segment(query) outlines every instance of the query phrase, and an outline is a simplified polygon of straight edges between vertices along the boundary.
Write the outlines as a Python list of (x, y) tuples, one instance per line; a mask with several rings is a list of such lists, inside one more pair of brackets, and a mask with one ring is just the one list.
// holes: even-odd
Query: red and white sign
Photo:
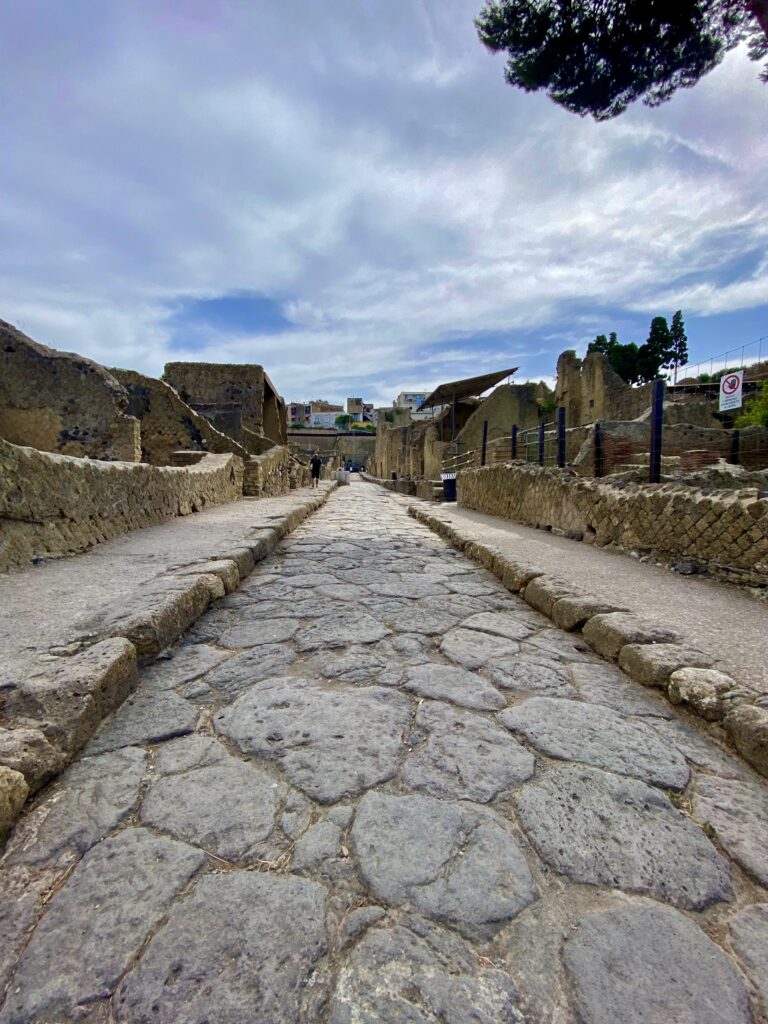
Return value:
[(742, 407), (743, 370), (730, 372), (723, 377), (720, 382), (719, 405), (719, 411), (725, 411)]

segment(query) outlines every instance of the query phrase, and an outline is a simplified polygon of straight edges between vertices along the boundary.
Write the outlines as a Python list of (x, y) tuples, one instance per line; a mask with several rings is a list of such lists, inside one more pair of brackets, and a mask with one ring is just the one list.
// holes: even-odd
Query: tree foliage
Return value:
[(508, 54), (505, 75), (508, 84), (530, 91), (544, 90), (556, 103), (580, 115), (590, 114), (599, 121), (620, 115), (630, 103), (639, 99), (651, 107), (668, 100), (677, 89), (690, 87), (720, 62), (727, 51), (748, 38), (751, 59), (761, 59), (768, 51), (768, 3), (764, 0), (488, 0), (475, 22), (480, 40), (492, 51)]
[(335, 422), (334, 420), (336, 426), (343, 429), (348, 427), (353, 421), (353, 417), (347, 413), (343, 413), (335, 417)]
[(687, 339), (681, 310), (673, 315), (673, 328), (670, 328), (665, 317), (657, 316), (652, 319), (647, 340), (640, 347), (635, 343), (620, 344), (615, 331), (608, 336), (600, 333), (588, 347), (588, 352), (600, 352), (606, 355), (610, 367), (629, 384), (645, 383), (656, 379), (662, 370), (681, 365), (687, 360)]
[(758, 426), (768, 426), (768, 378), (760, 382), (759, 393), (748, 401), (744, 410), (735, 423), (735, 427)]

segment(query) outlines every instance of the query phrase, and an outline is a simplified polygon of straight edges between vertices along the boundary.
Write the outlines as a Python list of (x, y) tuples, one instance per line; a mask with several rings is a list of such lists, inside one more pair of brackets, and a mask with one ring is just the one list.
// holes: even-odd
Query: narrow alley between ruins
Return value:
[(746, 1024), (763, 1020), (768, 1006), (768, 790), (765, 781), (652, 692), (630, 681), (412, 518), (402, 500), (369, 483), (340, 488), (234, 591), (195, 624), (171, 652), (144, 671), (136, 694), (104, 723), (76, 763), (35, 801), (18, 824), (3, 855), (0, 909), (0, 1024), (71, 1021), (170, 1024), (373, 1024), (379, 1022), (586, 1024)]

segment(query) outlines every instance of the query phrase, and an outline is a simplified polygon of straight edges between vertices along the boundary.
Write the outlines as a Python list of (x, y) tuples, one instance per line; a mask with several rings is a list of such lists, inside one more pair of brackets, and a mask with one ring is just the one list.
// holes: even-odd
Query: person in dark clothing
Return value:
[(311, 486), (315, 487), (319, 486), (319, 481), (322, 464), (322, 460), (317, 450), (315, 452), (310, 460), (311, 478)]

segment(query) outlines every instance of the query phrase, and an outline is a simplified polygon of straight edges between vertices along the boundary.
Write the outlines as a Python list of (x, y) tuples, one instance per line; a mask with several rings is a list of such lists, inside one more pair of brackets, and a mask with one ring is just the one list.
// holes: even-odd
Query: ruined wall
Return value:
[(463, 452), (482, 446), (483, 422), (488, 421), (488, 440), (510, 436), (512, 425), (516, 424), (520, 430), (535, 427), (539, 421), (540, 403), (552, 399), (554, 393), (544, 382), (532, 383), (508, 384), (497, 387), (478, 407), (471, 415), (457, 438)]
[(203, 455), (199, 463), (188, 467), (156, 467), (138, 463), (92, 461), (19, 447), (0, 440), (0, 572), (45, 557), (73, 554), (134, 529), (242, 497), (243, 461), (234, 455)]
[(575, 350), (567, 350), (558, 357), (555, 396), (556, 406), (566, 408), (566, 425), (577, 426), (600, 420), (633, 420), (644, 414), (652, 402), (652, 383), (632, 388), (611, 368), (605, 355), (601, 353), (591, 352), (582, 360), (576, 356)]
[(285, 443), (287, 430), (285, 405), (277, 394), (262, 366), (255, 364), (223, 364), (184, 362), (173, 362), (165, 365), (163, 379), (177, 391), (181, 400), (207, 418), (217, 430), (233, 438), (250, 451), (248, 432), (268, 437), (275, 443)]
[(0, 319), (0, 436), (11, 443), (72, 456), (115, 460), (140, 461), (139, 422), (127, 414), (128, 397), (123, 387), (99, 364), (75, 354), (60, 352), (38, 344), (8, 323)]
[(345, 461), (359, 462), (365, 465), (374, 455), (376, 444), (376, 436), (354, 435), (341, 435), (336, 438), (332, 450), (333, 454), (337, 457), (339, 464), (343, 465)]
[(252, 457), (247, 460), (244, 467), (243, 491), (246, 496), (269, 497), (285, 494), (293, 488), (309, 485), (310, 475), (309, 467), (302, 464), (292, 457), (288, 449), (283, 446), (274, 446), (262, 455)]
[(457, 483), (459, 505), (503, 517), (531, 526), (556, 531), (601, 545), (612, 545), (628, 551), (648, 552), (663, 560), (687, 558), (702, 562), (713, 575), (751, 586), (768, 586), (768, 499), (757, 499), (757, 490), (707, 492), (677, 484), (626, 484), (621, 490), (607, 481), (584, 480), (550, 468), (507, 464), (459, 472)]
[(369, 465), (372, 475), (381, 479), (390, 479), (393, 472), (400, 478), (415, 479), (439, 479), (443, 455), (449, 448), (449, 443), (440, 441), (438, 424), (431, 421), (423, 421), (400, 427), (378, 427), (374, 455)]
[(173, 453), (177, 451), (204, 451), (221, 454), (230, 453), (247, 460), (249, 454), (244, 447), (231, 438), (217, 431), (208, 420), (182, 401), (175, 390), (164, 381), (148, 377), (135, 371), (111, 368), (110, 372), (128, 392), (128, 413), (140, 420), (141, 436), (141, 460), (158, 466), (174, 464)]

